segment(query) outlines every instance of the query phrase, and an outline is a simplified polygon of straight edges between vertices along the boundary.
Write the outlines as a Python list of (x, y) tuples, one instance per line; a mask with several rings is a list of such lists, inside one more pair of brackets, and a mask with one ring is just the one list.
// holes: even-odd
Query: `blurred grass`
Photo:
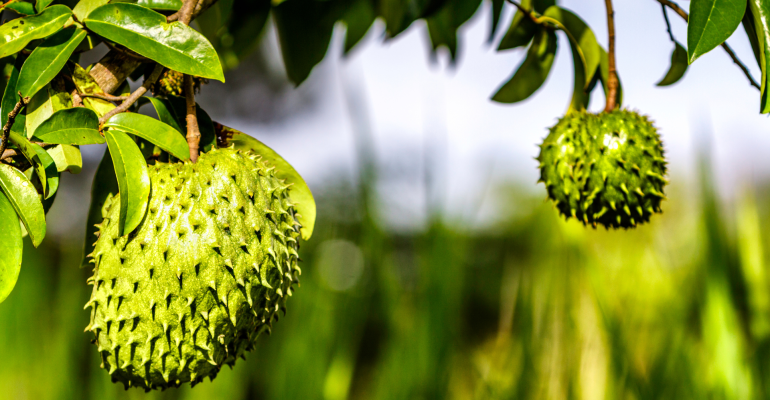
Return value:
[(111, 383), (85, 333), (89, 313), (81, 310), (89, 295), (85, 281), (91, 271), (78, 268), (80, 247), (48, 240), (38, 251), (26, 243), (22, 273), (15, 291), (0, 309), (0, 399), (642, 399), (746, 399), (770, 396), (770, 277), (766, 270), (770, 233), (766, 230), (770, 192), (745, 190), (734, 204), (720, 204), (711, 184), (711, 175), (704, 162), (699, 185), (671, 187), (664, 214), (653, 218), (652, 224), (630, 231), (594, 230), (560, 220), (551, 205), (511, 187), (497, 188), (495, 196), (508, 206), (495, 225), (480, 230), (435, 216), (423, 232), (408, 234), (388, 232), (377, 219), (369, 189), (330, 185), (318, 193), (320, 216), (313, 240), (302, 245), (302, 284), (288, 304), (288, 314), (275, 325), (272, 336), (260, 337), (257, 350), (209, 383), (149, 394)]

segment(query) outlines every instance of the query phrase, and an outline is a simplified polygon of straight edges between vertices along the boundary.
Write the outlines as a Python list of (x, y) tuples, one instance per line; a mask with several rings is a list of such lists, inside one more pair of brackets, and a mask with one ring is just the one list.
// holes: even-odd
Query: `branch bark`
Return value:
[[(734, 62), (742, 71), (749, 81), (750, 85), (761, 91), (760, 85), (755, 81), (750, 72), (743, 62), (738, 57), (729, 45), (724, 41), (721, 46)], [(690, 21), (688, 13), (677, 4), (669, 0), (656, 0), (662, 5), (671, 9), (679, 15), (686, 22)]]

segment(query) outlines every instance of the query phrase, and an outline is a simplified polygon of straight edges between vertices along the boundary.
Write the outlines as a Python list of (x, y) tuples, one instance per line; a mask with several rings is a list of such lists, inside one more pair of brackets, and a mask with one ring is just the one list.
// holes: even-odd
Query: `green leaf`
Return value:
[(458, 30), (475, 12), (481, 3), (481, 0), (446, 0), (446, 4), (442, 7), (433, 15), (426, 19), (428, 27), (429, 36), (434, 53), (439, 47), (444, 46), (449, 50), (451, 62), (455, 62), (457, 57), (458, 37)]
[[(89, 94), (104, 94), (103, 90), (98, 85), (85, 69), (74, 63), (72, 72), (73, 82), (80, 93)], [(115, 105), (108, 101), (96, 98), (88, 97), (83, 98), (84, 105), (95, 112), (100, 117), (115, 108)]]
[(55, 77), (64, 66), (77, 47), (87, 35), (86, 31), (73, 26), (62, 30), (51, 36), (33, 51), (25, 62), (20, 72), (16, 89), (25, 96), (32, 97)]
[(58, 190), (59, 176), (55, 162), (51, 157), (43, 148), (36, 144), (32, 143), (25, 137), (15, 132), (10, 132), (10, 140), (17, 145), (18, 148), (33, 167), (42, 187), (44, 195), (44, 200), (49, 198)]
[(314, 66), (318, 64), (324, 57), (328, 49), (337, 15), (334, 8), (336, 2), (331, 1), (295, 0), (293, 1), (285, 1), (273, 8), (272, 12), (279, 38), (281, 51), (287, 75), (290, 81), (297, 85), (303, 82), (310, 74)]
[(95, 225), (103, 221), (102, 209), (107, 198), (113, 196), (119, 192), (119, 188), (109, 150), (105, 150), (104, 154), (94, 176), (91, 189), (91, 201), (87, 219), (83, 258), (81, 267), (87, 266), (87, 257), (93, 252), (97, 231), (98, 231)]
[(670, 68), (667, 73), (661, 81), (657, 83), (657, 86), (669, 86), (679, 81), (684, 75), (689, 65), (688, 62), (688, 54), (686, 49), (682, 45), (675, 41), (675, 48), (671, 56), (671, 63)]
[(106, 4), (111, 0), (80, 0), (73, 9), (73, 13), (78, 21), (82, 21), (86, 19), (91, 12), (97, 8)]
[(178, 22), (167, 23), (164, 15), (141, 6), (123, 3), (105, 5), (91, 12), (85, 22), (88, 29), (108, 39), (124, 46), (173, 70), (187, 74), (218, 80), (224, 82), (223, 70), (215, 50), (205, 37), (190, 27)]
[(35, 8), (39, 12), (43, 10), (49, 6), (53, 1), (54, 0), (37, 0)]
[(106, 133), (106, 139), (113, 163), (119, 188), (120, 200), (119, 235), (122, 236), (131, 232), (140, 224), (146, 211), (151, 187), (147, 164), (140, 150), (136, 144), (126, 133), (116, 130), (111, 130)]
[(303, 239), (307, 240), (312, 236), (316, 215), (316, 205), (312, 193), (304, 180), (294, 168), (285, 160), (273, 150), (258, 140), (244, 133), (222, 125), (217, 125), (217, 129), (224, 132), (221, 136), (230, 138), (226, 144), (233, 145), (236, 149), (251, 150), (260, 155), (267, 161), (276, 167), (276, 176), (290, 184), (289, 194), (297, 212), (296, 218), (302, 226), (300, 231)]
[[(498, 45), (498, 51), (516, 48), (527, 45), (532, 39), (537, 31), (537, 25), (527, 16), (517, 9), (515, 12), (510, 25), (508, 29)], [(537, 13), (543, 13), (550, 7), (556, 4), (555, 0), (522, 0), (520, 3), (522, 7), (529, 10), (533, 10)]]
[[(4, 127), (8, 120), (8, 115), (15, 105), (19, 100), (16, 89), (20, 68), (21, 70), (25, 57), (20, 55), (15, 61), (11, 69), (0, 107), (0, 127)], [(14, 126), (17, 125), (23, 126), (25, 122), (24, 119), (17, 116)]]
[(63, 5), (55, 5), (48, 8), (40, 14), (16, 19), (8, 22), (0, 26), (0, 58), (16, 53), (23, 49), (28, 44), (33, 40), (44, 38), (60, 30), (71, 16), (71, 12), (69, 8)]
[(185, 135), (185, 132), (180, 125), (180, 123), (184, 124), (184, 120), (179, 121), (173, 108), (173, 107), (167, 100), (153, 97), (147, 98), (154, 108), (159, 117), (160, 121), (170, 126), (179, 132)]
[[(200, 147), (203, 152), (207, 152), (216, 145), (216, 136), (214, 126), (212, 121), (208, 114), (196, 103), (196, 114), (198, 121), (199, 129), (201, 134)], [(162, 100), (173, 114), (178, 124), (169, 124), (175, 127), (180, 127), (179, 131), (186, 137), (186, 102), (184, 98), (176, 96), (167, 96), (167, 98)]]
[[(768, 84), (770, 80), (770, 74), (768, 74), (768, 60), (770, 60), (770, 3), (762, 0), (749, 0), (747, 13), (752, 17), (749, 22), (745, 21), (744, 25), (747, 29), (750, 38), (755, 51), (761, 71), (761, 82), (760, 113), (764, 114), (770, 112), (770, 97), (768, 94)], [(750, 28), (754, 29), (754, 33), (749, 33)]]
[(95, 112), (86, 108), (81, 107), (60, 110), (56, 112), (38, 126), (34, 132), (34, 136), (40, 140), (47, 143), (80, 145), (97, 144), (105, 143), (105, 139), (99, 132), (99, 125), (98, 118)]
[(147, 140), (181, 160), (190, 160), (189, 148), (185, 138), (179, 131), (171, 126), (160, 121), (145, 115), (134, 113), (120, 113), (110, 118), (103, 126), (103, 128), (112, 128), (124, 132), (132, 134)]
[(82, 156), (79, 148), (75, 146), (64, 144), (66, 145), (58, 145), (48, 149), (48, 152), (54, 161), (59, 172), (63, 172), (66, 171), (72, 174), (77, 174), (81, 172), (82, 168)]
[(557, 39), (555, 34), (552, 30), (542, 29), (537, 33), (533, 42), (528, 51), (526, 58), (509, 81), (502, 86), (492, 98), (493, 101), (504, 103), (514, 103), (524, 100), (537, 91), (547, 78), (553, 64), (557, 47)]
[[(195, 21), (201, 31), (211, 42), (226, 68), (230, 69), (234, 68), (258, 47), (263, 37), (262, 32), (270, 15), (272, 5), (270, 0), (253, 0), (249, 1), (219, 0), (206, 12), (198, 16)], [(368, 0), (356, 0), (360, 1), (370, 1)]]
[(490, 32), (488, 40), (489, 44), (494, 40), (499, 24), (505, 2), (505, 0), (492, 0), (492, 19), (490, 28)]
[(377, 16), (372, 1), (368, 0), (355, 0), (347, 9), (342, 19), (347, 28), (345, 36), (344, 53), (348, 54), (365, 35), (373, 24)]
[(42, 241), (46, 233), (45, 213), (39, 195), (30, 181), (22, 172), (6, 164), (0, 164), (0, 188), (12, 205), (14, 209), (24, 225), (32, 240), (33, 246), (37, 247)]
[(20, 1), (16, 1), (10, 4), (5, 7), (18, 13), (22, 15), (32, 15), (36, 14), (34, 7), (31, 3)]
[(688, 25), (688, 59), (690, 64), (728, 39), (737, 28), (741, 21), (746, 10), (747, 0), (692, 0), (690, 4), (690, 13)]
[(182, 0), (113, 0), (112, 3), (129, 3), (134, 4), (148, 8), (156, 10), (171, 11), (176, 11), (180, 9), (182, 5)]
[(558, 21), (562, 28), (568, 36), (570, 42), (573, 47), (573, 57), (577, 55), (584, 68), (583, 89), (587, 86), (599, 66), (601, 57), (600, 48), (597, 42), (595, 35), (588, 25), (579, 17), (570, 11), (557, 6), (552, 6), (546, 10), (543, 16)]
[(9, 296), (17, 281), (21, 266), (23, 245), (20, 225), (15, 210), (6, 196), (0, 191), (0, 254), (3, 254), (0, 258), (0, 304)]
[(27, 136), (31, 137), (36, 130), (38, 126), (51, 117), (57, 111), (68, 108), (72, 106), (71, 94), (69, 92), (57, 91), (48, 84), (32, 98), (26, 108), (26, 124)]

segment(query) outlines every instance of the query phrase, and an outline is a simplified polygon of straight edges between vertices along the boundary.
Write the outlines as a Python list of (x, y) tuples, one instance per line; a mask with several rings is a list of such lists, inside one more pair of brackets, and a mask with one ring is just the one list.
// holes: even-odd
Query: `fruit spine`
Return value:
[(633, 111), (623, 110), (599, 113), (573, 112), (560, 119), (542, 143), (539, 157), (540, 181), (545, 183), (549, 198), (554, 201), (559, 212), (568, 218), (572, 216), (585, 224), (628, 228), (649, 220), (652, 214), (660, 211), (660, 205), (664, 195), (666, 164), (662, 143), (656, 129), (648, 118)]
[(299, 225), (295, 218), (288, 187), (275, 177), (273, 169), (255, 155), (231, 149), (220, 149), (201, 155), (197, 163), (156, 164), (150, 167), (152, 190), (145, 220), (132, 234), (118, 237), (119, 198), (117, 194), (106, 202), (93, 256), (94, 276), (88, 280), (93, 286), (92, 296), (86, 307), (91, 307), (91, 321), (86, 330), (92, 332), (103, 363), (114, 381), (146, 389), (162, 389), (188, 382), (197, 383), (207, 376), (213, 379), (223, 365), (232, 365), (250, 349), (261, 332), (270, 332), (272, 321), (277, 319), (301, 272), (297, 264)]

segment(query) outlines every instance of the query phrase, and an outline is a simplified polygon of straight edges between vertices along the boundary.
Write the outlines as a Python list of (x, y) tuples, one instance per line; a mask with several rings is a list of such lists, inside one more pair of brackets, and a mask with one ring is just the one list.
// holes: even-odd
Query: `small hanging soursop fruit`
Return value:
[(91, 308), (91, 321), (86, 330), (92, 332), (105, 368), (116, 382), (146, 389), (162, 389), (188, 382), (195, 384), (207, 377), (213, 379), (224, 364), (230, 365), (252, 348), (258, 335), (265, 331), (270, 332), (272, 321), (277, 318), (300, 275), (297, 253), (299, 230), (287, 186), (274, 176), (274, 170), (255, 155), (232, 149), (219, 149), (201, 155), (197, 163), (156, 164), (150, 167), (152, 190), (146, 216), (134, 233), (118, 237), (119, 195), (106, 201), (93, 256), (95, 267), (92, 279), (93, 291), (87, 306)]
[(647, 118), (633, 111), (615, 110), (598, 114), (583, 112), (571, 113), (560, 119), (543, 142), (538, 160), (540, 164), (540, 181), (545, 183), (549, 196), (555, 203), (561, 214), (574, 217), (586, 224), (628, 228), (647, 221), (654, 212), (660, 212), (660, 205), (664, 195), (666, 164), (662, 143), (656, 129)]

